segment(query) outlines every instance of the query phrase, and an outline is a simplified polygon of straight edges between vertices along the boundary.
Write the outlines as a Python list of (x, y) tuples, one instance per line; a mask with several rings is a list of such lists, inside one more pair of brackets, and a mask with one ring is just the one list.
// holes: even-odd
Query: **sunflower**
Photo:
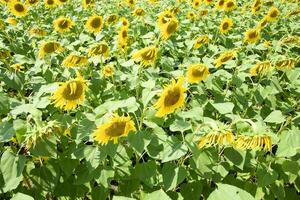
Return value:
[(87, 9), (89, 7), (93, 7), (95, 4), (95, 0), (82, 0), (82, 2), (83, 8)]
[(261, 30), (267, 25), (268, 21), (267, 17), (265, 16), (264, 18), (260, 20), (257, 26), (257, 29)]
[(79, 56), (73, 53), (72, 53), (69, 55), (63, 60), (62, 65), (63, 66), (69, 68), (76, 67), (80, 67), (84, 66), (88, 64), (88, 59), (84, 56)]
[(175, 112), (175, 110), (180, 108), (184, 105), (185, 97), (185, 93), (186, 89), (183, 86), (184, 82), (184, 78), (180, 78), (177, 82), (173, 79), (172, 83), (166, 86), (163, 91), (160, 95), (160, 97), (154, 106), (154, 107), (158, 109), (158, 110), (155, 116), (160, 117), (162, 117), (171, 113)]
[(224, 146), (224, 145), (233, 144), (234, 142), (234, 136), (232, 132), (230, 131), (222, 132), (211, 132), (206, 135), (201, 137), (198, 144), (198, 148), (202, 149), (202, 148), (206, 147), (205, 148), (217, 145)]
[(260, 11), (261, 7), (260, 3), (258, 6), (253, 6), (251, 10), (252, 10), (252, 12), (254, 15), (258, 13)]
[(220, 25), (220, 31), (223, 35), (224, 34), (228, 33), (231, 28), (232, 28), (233, 24), (233, 23), (232, 19), (231, 19), (227, 17), (225, 17), (222, 21)]
[(6, 50), (1, 50), (0, 48), (0, 59), (6, 59), (10, 57), (11, 55), (10, 51)]
[(57, 5), (55, 1), (56, 0), (44, 0), (45, 7), (48, 9), (50, 9), (56, 7)]
[(235, 142), (234, 141), (234, 146), (236, 149), (245, 150), (249, 149), (254, 150), (258, 149), (266, 151), (271, 151), (272, 147), (272, 140), (270, 136), (264, 135), (247, 136), (243, 135), (244, 136), (238, 136)]
[(24, 68), (24, 66), (22, 64), (18, 63), (16, 64), (14, 64), (9, 67), (13, 69), (17, 72), (19, 72), (23, 70)]
[(268, 21), (270, 22), (275, 21), (276, 21), (278, 16), (279, 16), (280, 12), (279, 11), (276, 7), (271, 7), (266, 16)]
[(270, 61), (266, 61), (258, 63), (251, 67), (251, 69), (249, 71), (251, 75), (252, 76), (263, 75), (268, 72), (272, 70), (272, 63), (271, 65)]
[(187, 14), (187, 18), (191, 20), (194, 20), (196, 18), (196, 14), (192, 11), (189, 11)]
[(133, 15), (139, 17), (141, 17), (145, 15), (145, 11), (141, 8), (137, 8), (133, 11)]
[(114, 14), (113, 14), (109, 16), (108, 17), (106, 20), (106, 24), (108, 25), (115, 24), (116, 23), (118, 19), (118, 15)]
[(34, 6), (38, 4), (39, 2), (39, 0), (26, 0), (26, 5)]
[(129, 21), (124, 17), (122, 17), (120, 21), (121, 21), (121, 25), (124, 27), (129, 27)]
[(236, 4), (235, 0), (227, 0), (224, 5), (223, 7), (226, 12), (228, 12), (234, 10), (236, 8)]
[(219, 10), (223, 9), (224, 7), (224, 5), (226, 1), (224, 0), (219, 0), (216, 4), (216, 9)]
[(158, 23), (158, 26), (161, 30), (171, 19), (175, 18), (174, 12), (173, 14), (171, 11), (167, 10), (162, 12), (159, 15), (157, 23)]
[(204, 2), (206, 5), (210, 5), (213, 1), (214, 0), (204, 0)]
[(201, 81), (206, 79), (209, 74), (209, 71), (207, 66), (203, 64), (193, 64), (189, 65), (187, 73), (187, 81), (190, 83), (199, 83)]
[(5, 5), (10, 4), (8, 3), (12, 0), (0, 0), (0, 4), (1, 3)]
[(207, 35), (203, 35), (198, 37), (197, 38), (194, 43), (193, 48), (196, 49), (200, 48), (202, 45), (210, 43), (209, 42), (209, 37)]
[(105, 65), (102, 70), (102, 73), (105, 78), (107, 78), (113, 75), (114, 74), (114, 70), (113, 66), (108, 64), (109, 65)]
[(128, 28), (126, 26), (122, 26), (118, 34), (118, 47), (121, 49), (125, 50), (128, 45)]
[(136, 130), (134, 122), (131, 119), (129, 115), (128, 117), (122, 116), (114, 115), (109, 121), (97, 127), (97, 129), (92, 133), (94, 140), (103, 145), (107, 144), (111, 139), (114, 143), (117, 143), (119, 138), (122, 137), (126, 137), (131, 132), (135, 132)]
[(28, 11), (27, 6), (26, 6), (21, 2), (14, 0), (13, 1), (9, 1), (9, 4), (8, 4), (10, 11), (14, 16), (19, 17), (23, 17), (27, 15), (28, 13)]
[(90, 48), (88, 52), (88, 56), (91, 57), (98, 56), (102, 56), (106, 58), (109, 56), (109, 48), (106, 42), (99, 42), (101, 43), (97, 43)]
[(62, 5), (68, 2), (68, 0), (55, 0), (56, 4), (58, 5)]
[(208, 13), (208, 9), (203, 9), (199, 11), (199, 16), (202, 17), (207, 15)]
[(53, 41), (49, 41), (51, 42), (43, 42), (40, 47), (38, 52), (39, 58), (43, 58), (47, 55), (51, 54), (55, 52), (61, 52), (63, 49), (60, 43)]
[(29, 34), (32, 36), (38, 37), (42, 37), (47, 35), (47, 32), (44, 30), (40, 28), (32, 28), (29, 30)]
[(260, 30), (257, 28), (252, 28), (254, 29), (250, 29), (245, 32), (245, 36), (244, 38), (245, 42), (252, 43), (256, 43), (260, 38)]
[(64, 110), (70, 110), (75, 109), (78, 105), (82, 104), (85, 98), (85, 93), (87, 86), (86, 87), (86, 82), (83, 78), (78, 72), (77, 74), (77, 78), (63, 83), (62, 82), (58, 89), (54, 92), (51, 98), (54, 102), (56, 108), (57, 107)]
[(297, 63), (296, 60), (292, 59), (285, 59), (283, 60), (278, 61), (275, 63), (276, 69), (277, 69), (281, 71), (286, 71), (294, 69)]
[(125, 0), (128, 6), (133, 7), (135, 6), (136, 2), (136, 0)]
[(261, 0), (254, 0), (252, 7), (256, 7), (261, 5)]
[(175, 32), (176, 32), (176, 31), (178, 27), (178, 20), (175, 18), (172, 19), (166, 24), (161, 28), (161, 36), (162, 40), (166, 40), (170, 38), (171, 35)]
[(201, 0), (193, 0), (192, 5), (194, 9), (198, 9), (199, 8), (201, 4)]
[(295, 16), (299, 14), (300, 14), (300, 8), (299, 8), (296, 10), (292, 11), (287, 14), (287, 17), (290, 17)]
[(180, 7), (178, 6), (174, 6), (176, 7), (172, 7), (169, 11), (175, 15), (179, 13), (180, 11)]
[(85, 26), (88, 32), (93, 33), (97, 33), (101, 31), (103, 23), (103, 19), (102, 16), (101, 16), (93, 15), (95, 16), (90, 16), (86, 22)]
[(221, 53), (215, 61), (214, 63), (215, 63), (216, 68), (218, 68), (222, 65), (228, 61), (234, 59), (232, 58), (236, 57), (236, 51), (232, 50), (228, 50), (230, 51), (226, 51), (222, 53)]
[(138, 62), (142, 62), (141, 63), (142, 66), (146, 66), (153, 65), (155, 63), (157, 56), (158, 51), (157, 47), (153, 46), (150, 46), (139, 50), (133, 54), (132, 59)]
[(53, 25), (55, 30), (56, 31), (60, 33), (64, 33), (69, 32), (72, 27), (73, 25), (74, 27), (74, 23), (70, 18), (66, 17), (59, 17), (59, 18), (53, 21)]

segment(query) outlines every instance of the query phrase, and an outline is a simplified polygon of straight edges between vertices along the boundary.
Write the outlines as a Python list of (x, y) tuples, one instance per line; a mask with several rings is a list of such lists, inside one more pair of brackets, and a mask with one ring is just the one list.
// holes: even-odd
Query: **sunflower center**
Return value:
[(257, 37), (257, 35), (258, 35), (256, 31), (251, 31), (253, 32), (250, 32), (248, 36), (250, 38), (248, 39), (253, 39)]
[(28, 0), (29, 4), (34, 4), (38, 1), (36, 0), (29, 0), (29, 2)]
[(25, 9), (23, 5), (18, 3), (14, 5), (15, 10), (18, 12), (23, 12)]
[(172, 90), (169, 90), (167, 95), (166, 96), (164, 100), (164, 105), (170, 107), (168, 106), (172, 106), (176, 104), (180, 98), (180, 89), (177, 87)]
[(97, 17), (93, 19), (92, 18), (91, 25), (93, 28), (99, 28), (101, 25), (101, 19), (98, 17)]
[(195, 77), (202, 77), (204, 72), (204, 70), (199, 69), (195, 69), (192, 71), (192, 75)]
[(199, 6), (199, 2), (197, 2), (196, 1), (195, 6)]
[(233, 2), (229, 2), (226, 4), (228, 9), (229, 8), (230, 8), (234, 6), (234, 3)]
[(54, 0), (47, 0), (47, 4), (49, 5), (53, 5), (54, 4)]
[(278, 13), (276, 10), (270, 13), (270, 17), (275, 18), (277, 17)]
[(117, 18), (117, 16), (116, 15), (112, 15), (108, 17), (108, 22), (110, 23), (114, 22)]
[(68, 83), (64, 90), (62, 96), (63, 94), (64, 99), (71, 100), (75, 100), (80, 98), (83, 93), (83, 86), (81, 82), (79, 81), (72, 81)]
[(46, 43), (44, 47), (44, 51), (47, 53), (51, 53), (56, 51), (57, 49), (57, 44), (52, 42), (48, 43)]
[(230, 55), (226, 55), (221, 59), (221, 63), (222, 61), (223, 63), (226, 62), (232, 58), (232, 56)]
[(173, 20), (171, 21), (170, 21), (167, 27), (167, 30), (166, 30), (168, 34), (170, 34), (176, 31), (177, 27), (177, 23)]
[(223, 30), (227, 30), (229, 27), (229, 23), (228, 22), (224, 22), (222, 25)]
[(154, 58), (155, 54), (155, 50), (153, 49), (149, 49), (151, 50), (146, 51), (141, 54), (142, 59), (145, 60), (152, 60)]
[(218, 4), (219, 6), (223, 6), (225, 2), (224, 0), (220, 0)]
[(126, 122), (115, 122), (109, 126), (105, 131), (106, 134), (112, 137), (117, 137), (123, 135), (125, 131), (126, 126)]
[(126, 30), (123, 30), (122, 33), (122, 38), (126, 38), (128, 35), (128, 34)]
[(58, 24), (59, 28), (63, 29), (67, 29), (69, 26), (69, 22), (66, 20), (61, 20), (61, 22), (60, 20)]

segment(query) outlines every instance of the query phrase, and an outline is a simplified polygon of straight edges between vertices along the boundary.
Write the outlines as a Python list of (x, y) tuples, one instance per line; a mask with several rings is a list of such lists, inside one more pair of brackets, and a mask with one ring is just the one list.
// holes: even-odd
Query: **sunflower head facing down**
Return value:
[(142, 66), (147, 66), (155, 64), (155, 63), (157, 56), (158, 51), (157, 47), (153, 46), (148, 46), (150, 47), (146, 47), (142, 49), (141, 49), (133, 54), (132, 59), (136, 61), (141, 63)]
[(128, 117), (122, 116), (114, 115), (109, 121), (97, 127), (97, 129), (92, 133), (94, 140), (103, 145), (107, 144), (110, 140), (114, 142), (115, 143), (117, 143), (119, 138), (122, 137), (126, 137), (131, 132), (135, 132), (136, 130), (134, 122), (131, 119), (129, 115)]
[(223, 19), (220, 25), (220, 31), (223, 35), (224, 34), (228, 33), (231, 28), (232, 28), (233, 24), (233, 23), (232, 19), (231, 19), (227, 17)]
[(29, 30), (29, 34), (32, 36), (37, 37), (42, 37), (47, 35), (47, 32), (44, 30), (40, 28), (32, 28)]
[(221, 53), (215, 61), (215, 65), (217, 69), (218, 68), (222, 65), (228, 61), (234, 59), (232, 58), (236, 57), (236, 51), (232, 50), (228, 50), (230, 51), (226, 51), (222, 53)]
[(145, 15), (145, 13), (144, 9), (140, 8), (136, 8), (133, 12), (132, 14), (134, 15), (132, 16), (141, 17)]
[(28, 14), (28, 10), (26, 6), (21, 2), (19, 1), (13, 0), (8, 3), (9, 9), (12, 14), (17, 17), (23, 17), (27, 15)]
[(252, 28), (254, 29), (250, 29), (245, 32), (245, 36), (244, 38), (245, 42), (252, 43), (256, 43), (260, 38), (260, 30), (257, 28)]
[(171, 35), (175, 32), (176, 32), (176, 31), (178, 27), (178, 20), (175, 18), (172, 19), (166, 24), (162, 27), (161, 32), (161, 36), (162, 40), (166, 40), (170, 38)]
[(59, 18), (53, 21), (53, 25), (55, 30), (56, 31), (60, 33), (64, 33), (69, 32), (72, 27), (74, 24), (74, 23), (70, 18), (66, 17), (59, 17)]
[(268, 72), (272, 70), (272, 65), (270, 61), (263, 61), (265, 62), (260, 62), (251, 67), (249, 73), (250, 71), (251, 76), (265, 75)]
[(98, 43), (91, 47), (88, 52), (88, 56), (91, 57), (98, 56), (102, 56), (106, 58), (109, 56), (109, 47), (106, 42), (102, 42)]
[(197, 37), (194, 43), (193, 48), (196, 49), (200, 48), (202, 45), (207, 44), (208, 44), (210, 39), (209, 38), (207, 35), (204, 35)]
[(108, 25), (115, 24), (118, 20), (118, 15), (114, 14), (113, 14), (109, 16), (108, 17), (106, 20), (106, 24)]
[(126, 49), (128, 45), (128, 28), (126, 26), (122, 26), (118, 34), (118, 48), (123, 50), (127, 50)]
[(297, 61), (293, 59), (285, 59), (283, 60), (278, 61), (275, 63), (276, 69), (277, 69), (281, 71), (286, 71), (294, 69), (297, 63)]
[(39, 50), (39, 58), (43, 58), (47, 55), (49, 55), (56, 52), (61, 52), (63, 49), (60, 43), (58, 42), (52, 41), (48, 41), (50, 42), (43, 42), (40, 47)]
[(161, 12), (159, 15), (157, 23), (159, 28), (162, 29), (171, 19), (175, 18), (174, 12), (173, 14), (170, 10), (166, 10), (166, 11)]
[(166, 86), (163, 91), (160, 95), (160, 97), (154, 106), (158, 110), (155, 116), (160, 117), (162, 117), (174, 112), (175, 112), (176, 109), (180, 108), (184, 105), (185, 97), (185, 92), (186, 90), (183, 85), (184, 83), (184, 79), (182, 76), (177, 82), (173, 79), (172, 83)]
[(102, 16), (99, 16), (96, 15), (89, 17), (85, 25), (86, 28), (88, 32), (93, 33), (97, 33), (101, 31), (103, 24), (103, 20)]
[(280, 11), (275, 7), (271, 7), (266, 16), (268, 21), (271, 22), (276, 21), (280, 13)]
[(78, 105), (82, 104), (85, 98), (85, 93), (87, 86), (86, 87), (86, 82), (80, 74), (78, 72), (77, 77), (78, 78), (62, 83), (61, 84), (58, 89), (54, 92), (51, 98), (52, 99), (55, 106), (66, 111), (75, 109)]
[(69, 68), (75, 67), (79, 67), (86, 66), (88, 63), (88, 59), (84, 56), (80, 56), (73, 53), (69, 55), (63, 60), (62, 65), (63, 66)]
[(258, 29), (261, 30), (267, 25), (268, 21), (267, 17), (263, 17), (265, 18), (262, 18), (259, 22), (257, 26)]
[(206, 79), (209, 74), (209, 70), (207, 66), (203, 64), (193, 64), (189, 65), (187, 73), (187, 81), (190, 83), (199, 83), (201, 81)]

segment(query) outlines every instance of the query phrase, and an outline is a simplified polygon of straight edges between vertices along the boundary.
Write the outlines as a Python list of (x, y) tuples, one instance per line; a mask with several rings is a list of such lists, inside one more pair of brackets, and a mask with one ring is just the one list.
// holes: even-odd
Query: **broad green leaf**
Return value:
[(276, 154), (277, 157), (291, 157), (293, 156), (299, 151), (300, 147), (300, 138), (299, 129), (294, 128), (293, 130), (287, 131), (282, 132), (280, 136), (280, 140)]
[(101, 184), (106, 188), (108, 188), (111, 180), (112, 180), (115, 174), (115, 171), (111, 168), (103, 168), (105, 169), (101, 169), (99, 178), (96, 178), (96, 181)]
[(183, 132), (187, 130), (191, 129), (191, 124), (181, 119), (180, 120), (176, 120), (171, 124), (170, 129), (173, 132), (180, 131), (178, 132)]
[(5, 95), (7, 94), (1, 93), (0, 94), (0, 114), (3, 114), (4, 115), (8, 113), (10, 109), (10, 107), (9, 98)]
[(145, 194), (146, 195), (142, 198), (140, 199), (143, 200), (152, 200), (156, 199), (163, 200), (171, 200), (171, 198), (161, 189), (156, 191), (155, 191), (151, 193)]
[(257, 175), (258, 185), (260, 187), (264, 187), (269, 185), (275, 182), (275, 179), (276, 181), (278, 177), (278, 173), (275, 171), (271, 169), (264, 167), (259, 167), (257, 171)]
[(232, 185), (224, 184), (219, 183), (218, 185), (217, 183), (217, 188), (209, 195), (208, 200), (255, 200), (253, 196), (251, 196), (248, 192), (237, 187)]
[(17, 193), (9, 200), (34, 200), (34, 198), (26, 194), (22, 193)]
[(113, 196), (112, 200), (135, 200), (137, 199), (127, 197), (119, 196)]
[(13, 126), (14, 125), (9, 122), (4, 122), (0, 123), (0, 142), (6, 142), (10, 141), (13, 136), (15, 135), (15, 131), (13, 127)]
[(181, 167), (177, 167), (175, 164), (171, 163), (165, 163), (163, 166), (162, 170), (162, 174), (163, 178), (164, 188), (167, 190), (165, 191), (172, 190), (185, 179), (187, 175), (186, 170), (185, 168)]
[(130, 133), (127, 138), (129, 144), (140, 154), (142, 154), (145, 149), (151, 141), (152, 136), (152, 132), (148, 131), (139, 131), (135, 133)]
[(214, 103), (212, 104), (215, 109), (221, 114), (223, 114), (232, 113), (233, 107), (234, 109), (234, 104), (230, 102), (225, 102), (227, 103)]
[(276, 110), (272, 112), (264, 119), (265, 122), (274, 123), (275, 123), (279, 124), (284, 122), (285, 121), (285, 117), (283, 115), (281, 111), (277, 110)]

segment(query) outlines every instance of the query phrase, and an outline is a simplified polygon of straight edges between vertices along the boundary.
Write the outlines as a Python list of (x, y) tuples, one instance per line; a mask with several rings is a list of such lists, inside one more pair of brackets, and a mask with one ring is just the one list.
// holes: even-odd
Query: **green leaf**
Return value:
[(200, 199), (201, 194), (203, 189), (203, 184), (199, 181), (193, 181), (195, 182), (190, 182), (182, 184), (180, 188), (180, 191), (184, 199)]
[(212, 104), (215, 109), (221, 114), (233, 113), (232, 112), (234, 107), (234, 104), (230, 102), (225, 102), (227, 103), (214, 103)]
[(275, 123), (279, 124), (284, 122), (285, 121), (285, 117), (283, 115), (281, 111), (277, 110), (276, 110), (272, 112), (264, 119), (265, 122), (274, 123)]
[(17, 193), (9, 200), (34, 200), (34, 198), (26, 194), (21, 193)]
[(9, 111), (10, 110), (10, 106), (9, 99), (6, 95), (7, 94), (0, 93), (0, 114), (6, 115)]
[(228, 162), (233, 165), (237, 167), (242, 170), (243, 170), (245, 162), (246, 152), (247, 151), (239, 151), (235, 149), (231, 148), (226, 148), (224, 151), (224, 155)]
[(135, 177), (136, 177), (141, 181), (145, 183), (149, 186), (152, 186), (152, 183), (154, 183), (157, 170), (157, 166), (154, 160), (151, 161), (139, 164), (136, 165), (134, 173)]
[(18, 187), (19, 183), (21, 182), (23, 178), (22, 174), (25, 164), (26, 159), (25, 156), (21, 155), (16, 155), (9, 150), (11, 149), (7, 149), (2, 155), (1, 160), (1, 164), (0, 168), (2, 173), (5, 185), (4, 189), (3, 190), (5, 191), (9, 191), (14, 189)]
[(74, 170), (79, 164), (79, 160), (67, 158), (60, 158), (62, 159), (58, 160), (59, 165), (65, 174), (67, 178), (68, 177), (72, 174)]
[(185, 131), (191, 129), (191, 124), (181, 119), (179, 121), (178, 119), (176, 120), (171, 124), (170, 129), (173, 133), (174, 132), (178, 131), (183, 133)]
[(15, 129), (16, 136), (18, 143), (22, 143), (25, 138), (25, 135), (27, 131), (27, 128), (26, 121), (20, 119), (16, 119), (15, 121), (14, 119), (13, 125), (14, 131)]
[(299, 129), (294, 128), (293, 130), (287, 131), (282, 132), (280, 136), (280, 140), (276, 154), (277, 157), (291, 157), (295, 155), (300, 148), (300, 138)]
[(0, 123), (0, 142), (6, 142), (10, 141), (13, 136), (15, 135), (15, 131), (13, 127), (13, 126), (14, 125), (9, 122), (4, 122)]
[(106, 168), (108, 169), (103, 169), (101, 170), (99, 178), (96, 178), (96, 181), (101, 184), (106, 188), (110, 187), (109, 186), (110, 181), (112, 180), (115, 174), (115, 171), (111, 168)]
[(112, 200), (135, 200), (137, 199), (127, 197), (119, 196), (113, 196)]
[(186, 170), (182, 167), (177, 167), (175, 164), (171, 163), (166, 163), (163, 165), (162, 172), (164, 188), (168, 191), (168, 190), (172, 190), (185, 179), (187, 175)]
[(262, 166), (258, 168), (257, 172), (258, 186), (260, 187), (264, 187), (269, 185), (275, 182), (275, 179), (276, 181), (278, 177), (278, 173), (275, 171), (271, 169), (269, 169), (265, 167)]
[(143, 200), (152, 200), (156, 199), (163, 200), (171, 200), (171, 198), (161, 189), (159, 190), (158, 190), (148, 194), (144, 194), (146, 195), (142, 198), (140, 199)]
[(253, 196), (251, 196), (248, 192), (237, 187), (232, 185), (224, 184), (219, 183), (218, 185), (217, 183), (217, 189), (214, 190), (209, 196), (207, 200), (255, 200)]
[(130, 133), (127, 138), (129, 144), (140, 154), (142, 154), (145, 149), (151, 141), (152, 136), (150, 131), (146, 131), (146, 130), (144, 131), (139, 131), (135, 133)]

